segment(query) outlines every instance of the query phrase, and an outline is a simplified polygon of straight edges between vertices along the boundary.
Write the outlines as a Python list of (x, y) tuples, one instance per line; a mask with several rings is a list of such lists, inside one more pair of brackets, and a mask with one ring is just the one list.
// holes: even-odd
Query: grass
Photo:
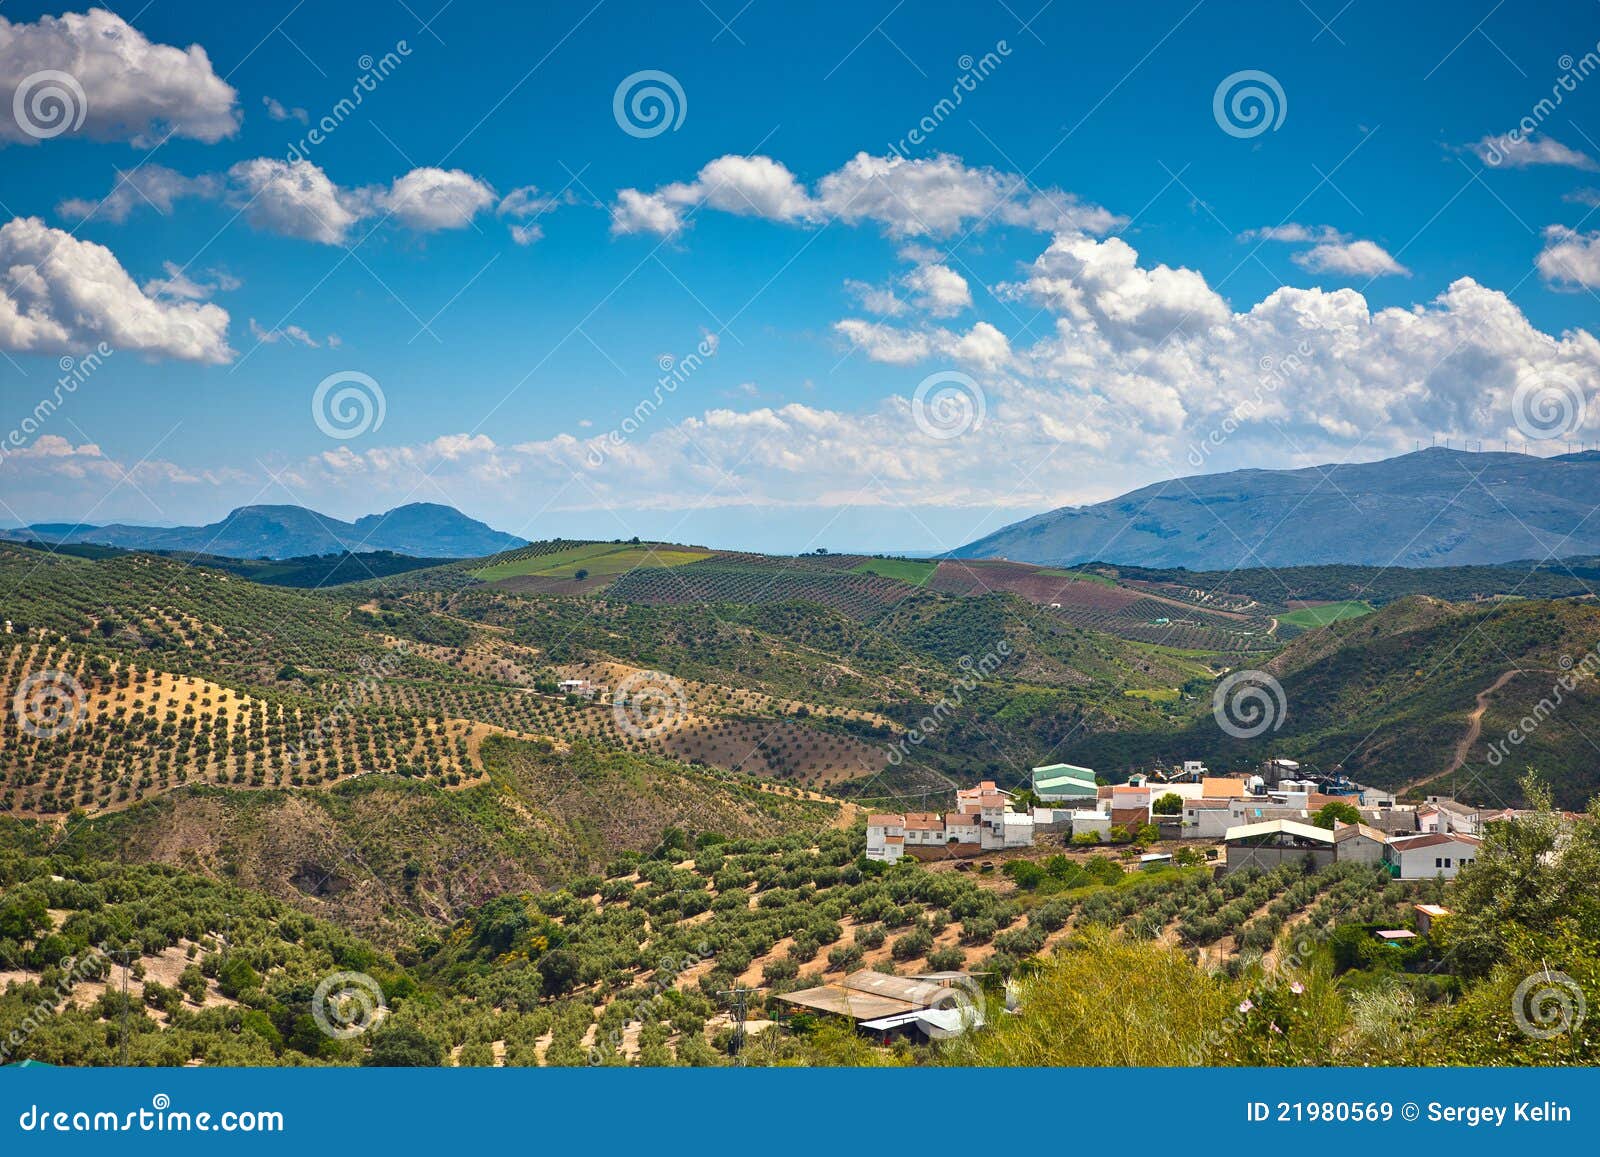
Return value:
[(933, 560), (890, 558), (874, 558), (866, 561), (853, 568), (852, 573), (870, 573), (904, 582), (917, 587), (923, 586), (933, 574), (938, 564)]
[(548, 554), (529, 556), (487, 566), (471, 572), (476, 577), (488, 582), (522, 576), (552, 578), (569, 577), (581, 568), (593, 576), (608, 576), (622, 574), (641, 566), (668, 567), (679, 566), (709, 558), (711, 552), (620, 544), (585, 544)]
[(1308, 629), (1322, 627), (1337, 621), (1356, 618), (1372, 613), (1374, 609), (1369, 603), (1361, 600), (1348, 600), (1304, 608), (1278, 616), (1279, 622), (1284, 625)]
[(1043, 575), (1054, 577), (1069, 577), (1079, 581), (1083, 581), (1095, 583), (1105, 586), (1115, 588), (1121, 585), (1114, 579), (1101, 574), (1084, 571), (1056, 568), (1040, 568), (1037, 573)]
[(1151, 689), (1130, 689), (1123, 691), (1126, 697), (1148, 700), (1154, 702), (1172, 702), (1178, 700), (1181, 692), (1176, 688), (1153, 688)]

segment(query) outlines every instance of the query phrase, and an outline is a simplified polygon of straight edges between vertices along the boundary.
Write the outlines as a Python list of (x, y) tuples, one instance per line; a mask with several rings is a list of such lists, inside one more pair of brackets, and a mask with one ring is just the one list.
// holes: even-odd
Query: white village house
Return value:
[(1385, 859), (1396, 878), (1404, 880), (1429, 879), (1439, 876), (1449, 879), (1454, 877), (1460, 869), (1475, 860), (1483, 842), (1476, 836), (1435, 832), (1406, 837), (1392, 837), (1387, 845)]
[(971, 789), (958, 789), (954, 813), (884, 813), (868, 815), (865, 853), (868, 859), (895, 864), (909, 851), (940, 851), (959, 856), (1033, 845), (1035, 818), (1031, 813), (1012, 811), (1009, 794), (987, 779)]

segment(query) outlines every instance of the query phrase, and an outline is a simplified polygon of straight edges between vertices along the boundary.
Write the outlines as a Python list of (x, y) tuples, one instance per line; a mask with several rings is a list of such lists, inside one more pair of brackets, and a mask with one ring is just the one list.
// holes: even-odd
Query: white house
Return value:
[(1013, 812), (1009, 806), (1009, 794), (998, 789), (992, 781), (984, 781), (975, 788), (958, 790), (956, 794), (957, 811), (949, 813), (870, 814), (867, 819), (866, 852), (868, 859), (891, 863), (897, 862), (908, 853), (946, 848), (954, 844), (978, 847), (986, 851), (1033, 845), (1035, 818), (1028, 812)]
[(1031, 846), (1034, 840), (1034, 822), (1031, 814), (1008, 812), (1003, 816), (1003, 832), (1004, 848)]
[(1407, 837), (1393, 837), (1388, 843), (1385, 858), (1395, 876), (1402, 880), (1430, 879), (1436, 877), (1453, 878), (1461, 868), (1474, 861), (1481, 846), (1481, 839), (1475, 836), (1436, 832)]
[(946, 842), (945, 824), (942, 816), (935, 813), (907, 813), (904, 822), (904, 831), (906, 847), (942, 847)]
[[(980, 833), (980, 845), (985, 850), (998, 850), (1006, 847), (1005, 826), (1005, 819), (1007, 812), (1005, 797), (997, 792), (983, 794), (978, 798), (976, 813), (979, 819)], [(970, 804), (962, 810), (972, 810)]]
[(1229, 828), (1240, 824), (1243, 820), (1235, 818), (1231, 805), (1236, 801), (1220, 798), (1200, 798), (1185, 800), (1181, 836), (1186, 839), (1222, 839)]
[(898, 862), (903, 855), (906, 836), (905, 819), (904, 815), (886, 814), (873, 814), (868, 816), (866, 839), (866, 855), (869, 860), (875, 860), (892, 864)]
[(1090, 832), (1098, 834), (1102, 841), (1108, 839), (1112, 824), (1109, 812), (1094, 810), (1076, 810), (1071, 813), (1071, 832), (1073, 837)]
[(1444, 796), (1428, 796), (1426, 803), (1437, 810), (1439, 818), (1437, 831), (1476, 836), (1482, 835), (1484, 809), (1459, 802), (1452, 797)]
[(978, 816), (974, 813), (955, 812), (944, 816), (946, 841), (961, 844), (980, 844), (980, 828)]

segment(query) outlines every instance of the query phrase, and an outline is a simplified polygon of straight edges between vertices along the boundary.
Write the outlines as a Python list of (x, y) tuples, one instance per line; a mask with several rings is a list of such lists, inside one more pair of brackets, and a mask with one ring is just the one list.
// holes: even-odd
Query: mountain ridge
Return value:
[(423, 558), (457, 558), (487, 555), (528, 545), (525, 539), (497, 530), (444, 504), (408, 503), (380, 514), (368, 514), (350, 523), (294, 504), (263, 504), (238, 507), (216, 522), (200, 526), (157, 527), (122, 524), (72, 526), (64, 523), (41, 523), (0, 532), (0, 538), (16, 541), (35, 539), (57, 544), (91, 543), (140, 550), (190, 551), (236, 558), (290, 558), (337, 553), (386, 551)]
[(1249, 469), (1166, 480), (1093, 505), (1057, 508), (1013, 524), (950, 552), (951, 558), (1001, 558), (1056, 567), (1094, 561), (1195, 570), (1338, 564), (1421, 567), (1476, 565), (1593, 553), (1600, 544), (1600, 519), (1590, 519), (1600, 500), (1600, 452), (1587, 451), (1544, 458), (1518, 453), (1461, 451), (1432, 448), (1374, 462), (1314, 466), (1285, 470)]

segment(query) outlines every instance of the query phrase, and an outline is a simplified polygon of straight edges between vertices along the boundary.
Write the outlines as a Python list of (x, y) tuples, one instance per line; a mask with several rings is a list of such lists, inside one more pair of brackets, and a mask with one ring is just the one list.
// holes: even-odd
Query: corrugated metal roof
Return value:
[(1333, 844), (1335, 834), (1329, 830), (1290, 820), (1276, 819), (1258, 823), (1229, 828), (1224, 836), (1225, 842), (1277, 834), (1291, 835), (1316, 842)]

